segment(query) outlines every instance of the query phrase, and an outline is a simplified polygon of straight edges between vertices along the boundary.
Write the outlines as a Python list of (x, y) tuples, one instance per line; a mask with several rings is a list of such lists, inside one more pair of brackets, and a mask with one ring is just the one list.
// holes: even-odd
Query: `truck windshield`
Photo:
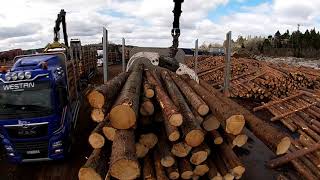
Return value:
[(29, 83), (20, 83), (7, 85), (3, 85), (0, 91), (0, 119), (24, 118), (39, 117), (49, 115), (53, 112), (52, 104), (51, 99), (51, 90), (48, 82), (44, 83), (36, 83), (33, 82)]

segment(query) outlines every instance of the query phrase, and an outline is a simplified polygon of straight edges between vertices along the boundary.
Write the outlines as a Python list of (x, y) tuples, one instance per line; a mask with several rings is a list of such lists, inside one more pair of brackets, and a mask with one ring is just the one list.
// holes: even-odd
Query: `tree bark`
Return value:
[(140, 92), (141, 87), (142, 75), (142, 70), (143, 66), (141, 65), (136, 65), (133, 71), (128, 78), (119, 96), (110, 112), (110, 116), (109, 118), (113, 127), (117, 129), (128, 129), (134, 126), (135, 126), (137, 117), (138, 116)]
[(79, 180), (103, 180), (106, 174), (106, 170), (107, 162), (105, 154), (104, 149), (94, 149), (90, 156), (86, 162), (85, 165), (80, 168), (78, 175)]
[(216, 96), (211, 93), (206, 89), (197, 83), (196, 81), (189, 79), (190, 80), (186, 80), (191, 87), (196, 91), (209, 106), (211, 111), (216, 115), (218, 120), (220, 120), (222, 125), (225, 124), (225, 128), (224, 130), (228, 133), (230, 133), (236, 135), (240, 133), (244, 127), (245, 123), (245, 120), (242, 114), (235, 112), (231, 111), (229, 105), (222, 101)]
[(139, 177), (140, 175), (140, 168), (139, 164), (137, 160), (135, 144), (135, 138), (133, 130), (117, 130), (115, 136), (112, 147), (112, 151), (110, 159), (110, 172), (111, 176), (112, 176), (119, 179), (134, 179)]
[(245, 168), (243, 165), (240, 160), (230, 147), (225, 143), (224, 143), (220, 145), (219, 146), (220, 154), (223, 159), (225, 160), (225, 164), (229, 167), (231, 171), (234, 176), (243, 176), (241, 175), (245, 172)]
[(179, 167), (180, 177), (183, 179), (191, 179), (193, 175), (193, 172), (192, 167), (190, 163), (187, 159), (183, 158), (181, 158), (178, 163)]
[(96, 127), (91, 133), (89, 136), (88, 140), (90, 145), (95, 149), (101, 148), (103, 147), (105, 143), (105, 139), (103, 135), (101, 134), (103, 134), (102, 129), (107, 123), (108, 122), (104, 121), (100, 123), (96, 126)]
[(150, 155), (148, 155), (144, 157), (143, 164), (143, 179), (146, 180), (156, 180), (155, 172), (154, 168), (153, 157), (152, 159)]
[(219, 92), (212, 87), (204, 81), (200, 80), (200, 84), (204, 87), (209, 91), (215, 95), (219, 98), (219, 101), (222, 101), (229, 105), (229, 111), (231, 111), (235, 113), (243, 114), (245, 116), (247, 124), (250, 130), (265, 144), (274, 152), (278, 155), (279, 155), (283, 154), (287, 152), (291, 144), (291, 140), (287, 134), (280, 131), (262, 120), (255, 116), (249, 111), (244, 108), (233, 101), (232, 100), (225, 97)]
[(223, 180), (222, 176), (221, 175), (213, 161), (210, 159), (207, 160), (207, 161), (209, 169), (208, 174), (208, 178), (211, 180)]
[(161, 165), (165, 167), (170, 167), (175, 163), (175, 159), (170, 150), (167, 140), (164, 135), (160, 135), (158, 144), (158, 148), (161, 158)]
[(195, 108), (191, 107), (192, 112), (196, 119), (199, 125), (201, 126), (204, 120), (204, 118), (199, 114)]
[(161, 73), (162, 79), (163, 79), (165, 83), (170, 96), (172, 100), (176, 107), (178, 107), (182, 113), (183, 117), (184, 117), (184, 121), (181, 127), (181, 128), (185, 141), (189, 146), (194, 147), (198, 146), (203, 142), (204, 138), (204, 134), (200, 126), (196, 121), (196, 119), (188, 105), (183, 96), (176, 85), (174, 83), (168, 73), (168, 72), (163, 70)]
[(234, 135), (226, 133), (224, 133), (224, 139), (226, 139), (226, 140), (231, 146), (231, 148), (234, 148), (235, 146), (240, 147), (244, 146), (247, 143), (248, 137), (246, 134), (242, 133), (238, 135)]
[(155, 87), (156, 97), (161, 107), (165, 121), (169, 121), (169, 122), (172, 126), (176, 126), (176, 127), (181, 125), (183, 120), (182, 116), (178, 110), (178, 109), (166, 93), (163, 88), (159, 82), (159, 80), (156, 76), (156, 73), (152, 73), (147, 70), (145, 71), (149, 83)]
[(114, 100), (125, 83), (130, 73), (126, 72), (123, 72), (118, 75), (111, 80), (107, 82), (107, 83), (97, 87), (88, 94), (87, 98), (92, 108), (96, 108), (100, 109), (103, 108), (106, 103), (112, 103), (113, 99)]
[(172, 73), (170, 73), (171, 78), (172, 78), (177, 85), (188, 101), (192, 106), (192, 107), (196, 109), (199, 114), (203, 116), (207, 114), (209, 112), (209, 108), (208, 106), (195, 91), (176, 74)]
[(306, 154), (313, 152), (319, 149), (320, 148), (320, 144), (318, 143), (300, 150), (298, 150), (294, 152), (289, 153), (285, 155), (272, 160), (271, 160), (267, 163), (268, 167), (273, 168), (275, 168), (287, 163), (294, 159), (298, 158), (305, 155)]
[(157, 180), (168, 180), (168, 176), (167, 178), (164, 167), (161, 164), (161, 158), (159, 152), (156, 150), (155, 149), (153, 156), (154, 154), (154, 159), (155, 169)]
[(223, 143), (224, 141), (224, 140), (221, 135), (217, 130), (213, 130), (209, 132), (211, 133), (210, 134), (213, 140), (214, 140), (214, 144), (217, 144), (218, 145)]
[(212, 159), (218, 170), (221, 173), (221, 177), (222, 175), (223, 179), (228, 180), (232, 180), (234, 179), (234, 175), (230, 173), (229, 174), (229, 169), (227, 169), (226, 165), (221, 157), (221, 155), (217, 154), (217, 153), (216, 151), (212, 157)]

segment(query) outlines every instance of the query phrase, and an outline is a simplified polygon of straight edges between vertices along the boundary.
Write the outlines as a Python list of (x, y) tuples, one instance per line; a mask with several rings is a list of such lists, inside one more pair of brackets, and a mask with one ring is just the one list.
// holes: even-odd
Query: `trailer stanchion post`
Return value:
[(107, 83), (108, 79), (108, 32), (106, 28), (104, 26), (103, 28), (103, 71), (104, 83)]
[(197, 76), (197, 72), (198, 58), (198, 38), (195, 42), (195, 51), (194, 56), (195, 54), (195, 59), (194, 70)]
[(229, 90), (230, 86), (231, 70), (231, 50), (232, 52), (231, 45), (231, 36), (232, 32), (230, 31), (229, 31), (226, 36), (226, 42), (225, 53), (226, 51), (225, 58), (225, 64), (224, 81), (224, 87), (223, 91), (225, 96), (229, 97), (230, 96), (230, 92)]
[(126, 70), (125, 54), (125, 40), (126, 39), (122, 38), (122, 72), (125, 72)]

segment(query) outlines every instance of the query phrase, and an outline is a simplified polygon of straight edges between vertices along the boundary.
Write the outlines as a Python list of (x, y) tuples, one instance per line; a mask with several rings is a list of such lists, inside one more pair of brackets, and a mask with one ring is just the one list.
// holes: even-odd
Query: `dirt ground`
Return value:
[[(81, 107), (77, 126), (75, 136), (76, 142), (73, 144), (71, 156), (67, 159), (62, 161), (38, 162), (39, 163), (27, 163), (18, 165), (7, 163), (3, 148), (0, 151), (0, 180), (69, 180), (78, 179), (78, 171), (81, 166), (86, 162), (86, 158), (91, 154), (92, 148), (88, 144), (87, 140), (90, 133), (93, 129), (95, 127), (95, 123), (92, 123), (90, 116), (90, 109), (88, 108), (88, 104), (85, 100)], [(110, 65), (108, 76), (111, 78), (118, 74), (121, 70), (121, 65)], [(102, 68), (99, 68), (97, 75), (89, 82), (93, 84), (101, 84), (103, 81)]]
[[(89, 134), (95, 125), (90, 119), (90, 110), (86, 102), (81, 106), (78, 122), (78, 126), (76, 130), (76, 142), (73, 146), (73, 151), (71, 157), (63, 161), (58, 161), (35, 163), (31, 163), (16, 165), (7, 163), (2, 149), (0, 152), (0, 180), (68, 180), (78, 179), (77, 176), (79, 168), (85, 163), (86, 159), (90, 154), (92, 150), (87, 141)], [(268, 169), (264, 166), (265, 162), (274, 157), (274, 154), (259, 140), (250, 132), (246, 130), (246, 134), (249, 136), (249, 140), (246, 146), (242, 148), (236, 149), (237, 154), (239, 155), (246, 168), (246, 172), (242, 178), (242, 179), (255, 180), (257, 179), (262, 180), (269, 180), (276, 179), (279, 175), (283, 174), (293, 180), (299, 179), (297, 175), (293, 173), (290, 167), (285, 167), (277, 171)], [(112, 65), (109, 69), (109, 77), (111, 78), (121, 72), (121, 65)], [(91, 81), (92, 85), (101, 84), (103, 81), (102, 69), (99, 67), (99, 72), (95, 78)], [(249, 109), (255, 104), (243, 101), (239, 101), (237, 102)], [(269, 115), (261, 113), (263, 114), (256, 114), (262, 118), (266, 119)]]

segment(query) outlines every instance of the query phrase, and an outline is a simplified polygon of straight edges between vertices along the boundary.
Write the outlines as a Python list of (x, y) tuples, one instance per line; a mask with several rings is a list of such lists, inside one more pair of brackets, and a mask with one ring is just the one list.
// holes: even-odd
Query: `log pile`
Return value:
[[(285, 97), (300, 88), (319, 88), (319, 71), (310, 68), (300, 67), (296, 67), (280, 64), (275, 64), (243, 58), (232, 58), (231, 71), (231, 97), (249, 98), (257, 100), (267, 100), (276, 97), (280, 98)], [(198, 76), (209, 83), (216, 88), (220, 88), (223, 86), (224, 70), (224, 57), (203, 57), (198, 60)], [(190, 58), (186, 62), (189, 67), (194, 68), (194, 59)]]
[[(104, 179), (107, 175), (108, 178), (127, 179), (195, 179), (202, 177), (209, 179), (240, 179), (246, 169), (232, 148), (244, 146), (249, 138), (243, 131), (245, 125), (276, 154), (280, 155), (286, 153), (290, 146), (290, 140), (286, 134), (282, 133), (253, 115), (237, 104), (225, 97), (203, 81), (199, 84), (195, 81), (184, 76), (179, 76), (163, 68), (146, 69), (143, 65), (136, 64), (129, 72), (120, 74), (106, 84), (97, 87), (90, 92), (87, 97), (92, 110), (91, 116), (93, 121), (98, 123), (87, 140), (94, 150), (87, 162), (79, 171), (79, 179)], [(100, 167), (105, 164), (109, 164), (102, 171)], [(86, 167), (92, 167), (89, 172)], [(112, 142), (112, 146), (107, 144)]]

